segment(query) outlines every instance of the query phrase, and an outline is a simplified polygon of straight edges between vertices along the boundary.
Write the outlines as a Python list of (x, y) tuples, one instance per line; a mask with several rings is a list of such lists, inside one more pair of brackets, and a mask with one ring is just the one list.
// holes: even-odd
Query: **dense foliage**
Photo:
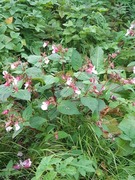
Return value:
[(135, 158), (134, 154), (135, 142), (135, 62), (135, 49), (134, 45), (135, 41), (135, 4), (131, 1), (113, 0), (109, 1), (105, 0), (66, 0), (5, 0), (0, 3), (0, 10), (1, 14), (0, 23), (0, 109), (1, 116), (0, 121), (0, 138), (1, 142), (0, 151), (0, 178), (4, 180), (6, 179), (43, 180), (73, 180), (86, 179), (131, 180), (135, 178)]

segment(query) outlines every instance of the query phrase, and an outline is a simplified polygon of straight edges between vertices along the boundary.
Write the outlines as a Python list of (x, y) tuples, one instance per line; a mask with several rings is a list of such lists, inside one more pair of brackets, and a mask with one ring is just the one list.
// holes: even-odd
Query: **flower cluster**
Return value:
[(18, 162), (17, 164), (13, 166), (14, 169), (19, 170), (23, 168), (26, 169), (30, 168), (32, 163), (30, 159), (31, 158), (24, 160), (25, 161), (19, 160), (19, 164)]
[(72, 77), (64, 75), (62, 76), (63, 80), (66, 80), (66, 85), (67, 85), (73, 89), (75, 94), (80, 95), (81, 93), (81, 92), (77, 86), (75, 84)]

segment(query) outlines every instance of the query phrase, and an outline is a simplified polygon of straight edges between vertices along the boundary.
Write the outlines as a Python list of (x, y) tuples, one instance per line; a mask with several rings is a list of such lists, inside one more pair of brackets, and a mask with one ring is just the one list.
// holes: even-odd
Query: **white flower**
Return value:
[(7, 71), (3, 71), (2, 73), (4, 76), (8, 74), (8, 72)]
[(45, 64), (48, 64), (49, 62), (49, 61), (48, 57), (45, 57), (44, 60)]
[(6, 131), (9, 132), (14, 128), (10, 126), (8, 126), (7, 128), (6, 126)]
[(12, 70), (16, 68), (17, 67), (13, 64), (15, 63), (13, 63), (10, 65)]
[(41, 109), (43, 110), (47, 110), (50, 103), (49, 101), (44, 101), (46, 102), (42, 102)]
[(95, 70), (95, 66), (93, 66), (92, 71), (93, 74), (97, 74), (97, 71)]
[(135, 75), (135, 65), (133, 68), (133, 72)]
[(23, 156), (23, 154), (20, 150), (17, 154), (18, 158), (19, 157)]
[(127, 33), (124, 35), (127, 36), (130, 34), (130, 30), (128, 28), (127, 30)]
[(15, 131), (17, 131), (21, 128), (20, 127), (18, 123), (17, 121), (14, 126), (15, 127)]
[(72, 78), (70, 77), (68, 77), (66, 83), (66, 84), (70, 86), (72, 83)]
[(18, 80), (17, 78), (13, 77), (13, 84), (12, 82), (13, 86), (17, 86)]

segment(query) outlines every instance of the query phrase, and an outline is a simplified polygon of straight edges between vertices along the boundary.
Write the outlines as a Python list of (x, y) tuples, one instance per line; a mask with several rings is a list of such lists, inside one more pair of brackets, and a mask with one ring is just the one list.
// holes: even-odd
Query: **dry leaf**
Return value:
[(10, 17), (5, 20), (6, 24), (12, 24), (13, 20), (13, 17)]

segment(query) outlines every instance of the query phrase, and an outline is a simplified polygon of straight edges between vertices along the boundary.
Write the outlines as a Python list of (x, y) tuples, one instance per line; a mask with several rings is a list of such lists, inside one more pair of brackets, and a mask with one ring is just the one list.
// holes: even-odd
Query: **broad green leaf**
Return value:
[(12, 91), (14, 91), (9, 87), (7, 87), (3, 85), (0, 85), (0, 101), (5, 102), (3, 101), (7, 101), (7, 98), (12, 95)]
[(33, 67), (29, 68), (25, 71), (28, 76), (34, 78), (41, 78), (43, 73), (42, 72), (40, 68), (36, 67)]
[(34, 55), (30, 55), (30, 57), (29, 55), (27, 59), (28, 61), (28, 62), (35, 65), (37, 63), (42, 59), (42, 56)]
[(98, 73), (99, 73), (104, 70), (104, 53), (101, 47), (97, 46), (92, 52), (91, 54), (91, 58), (92, 62), (96, 69)]
[(72, 53), (71, 60), (71, 64), (73, 68), (73, 69), (77, 71), (78, 70), (82, 67), (82, 58), (78, 51), (74, 49)]
[(69, 100), (65, 100), (61, 101), (61, 102), (58, 106), (57, 108), (60, 113), (69, 115), (80, 114), (77, 108), (76, 103)]
[(71, 96), (74, 92), (72, 88), (66, 87), (65, 88), (61, 90), (60, 94), (62, 97), (66, 97)]
[(22, 114), (23, 119), (28, 120), (29, 120), (32, 115), (33, 109), (32, 110), (32, 105), (31, 104), (27, 107), (26, 107)]
[(18, 99), (30, 101), (31, 97), (31, 93), (26, 89), (27, 90), (18, 90), (18, 92), (15, 92), (13, 95), (12, 93), (12, 97), (14, 97)]
[(106, 106), (105, 102), (103, 100), (99, 99), (97, 99), (98, 101), (98, 110), (99, 112), (103, 110)]
[(119, 125), (119, 127), (123, 132), (125, 135), (131, 139), (135, 139), (135, 116), (133, 116), (127, 115)]
[(60, 80), (58, 79), (60, 78), (54, 77), (51, 75), (46, 75), (44, 78), (44, 80), (46, 84), (46, 85), (50, 85), (54, 83), (56, 83)]
[(90, 79), (90, 75), (84, 72), (77, 72), (75, 74), (74, 72), (74, 76), (78, 79), (81, 80), (89, 80)]
[(31, 117), (29, 121), (30, 123), (30, 125), (31, 127), (39, 130), (41, 127), (46, 121), (46, 119), (42, 117), (38, 116), (33, 116), (35, 117)]
[(92, 112), (93, 113), (98, 107), (98, 102), (96, 98), (90, 97), (82, 97), (81, 99), (81, 103), (85, 106), (87, 106)]
[(49, 59), (53, 61), (59, 61), (61, 58), (61, 56), (56, 53), (53, 53), (55, 54), (50, 54), (52, 55), (48, 56), (48, 60)]

